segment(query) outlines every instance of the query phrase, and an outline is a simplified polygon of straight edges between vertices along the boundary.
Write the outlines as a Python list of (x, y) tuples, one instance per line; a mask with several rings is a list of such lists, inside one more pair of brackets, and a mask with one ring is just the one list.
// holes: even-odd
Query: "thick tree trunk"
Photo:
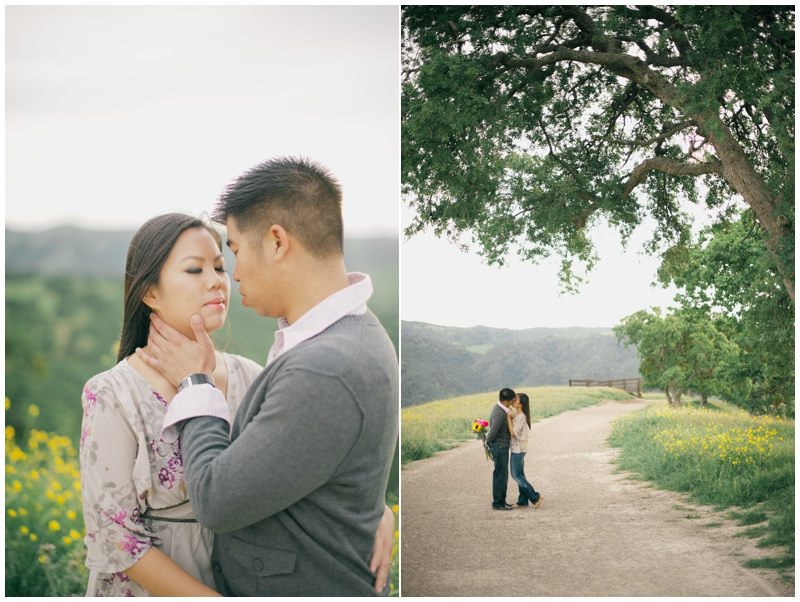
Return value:
[(794, 281), (794, 274), (789, 274), (779, 259), (779, 247), (785, 235), (781, 223), (788, 218), (777, 215), (777, 202), (761, 176), (753, 167), (733, 134), (716, 112), (692, 113), (684, 111), (681, 98), (676, 87), (663, 76), (653, 71), (643, 62), (636, 59), (632, 66), (630, 79), (646, 86), (653, 94), (691, 119), (701, 127), (703, 136), (707, 138), (717, 153), (722, 165), (722, 175), (734, 190), (740, 194), (745, 201), (754, 211), (761, 227), (765, 244), (774, 257), (787, 291), (793, 303), (795, 302)]
[(701, 407), (703, 408), (707, 408), (708, 406), (707, 395), (701, 393)]
[(672, 399), (673, 407), (676, 409), (681, 409), (681, 401), (682, 389), (677, 387), (673, 384), (670, 384), (670, 391)]
[(669, 407), (673, 407), (673, 404), (669, 389), (667, 386), (664, 390), (664, 391), (666, 395), (667, 402)]
[(587, 64), (601, 65), (618, 75), (642, 85), (663, 102), (673, 107), (691, 119), (702, 128), (703, 134), (714, 148), (722, 164), (722, 175), (731, 186), (755, 212), (762, 230), (765, 244), (776, 260), (776, 264), (781, 274), (787, 291), (793, 304), (795, 300), (794, 287), (794, 277), (779, 260), (779, 248), (781, 241), (788, 233), (783, 232), (782, 224), (788, 217), (777, 215), (777, 202), (761, 176), (753, 167), (733, 134), (714, 110), (695, 114), (687, 112), (683, 106), (685, 99), (674, 84), (661, 74), (652, 70), (646, 62), (632, 55), (615, 52), (578, 51), (559, 46), (555, 51), (540, 58), (509, 59), (504, 53), (495, 54), (497, 62), (507, 67), (524, 67), (530, 70), (535, 70), (560, 61), (571, 60)]
[[(768, 190), (761, 177), (752, 166), (732, 133), (717, 115), (688, 115), (704, 126), (704, 131), (722, 162), (722, 176), (755, 212), (762, 232), (764, 243), (775, 259), (787, 291), (793, 303), (795, 302), (794, 275), (788, 273), (779, 260), (779, 248), (786, 233), (783, 232), (782, 221), (789, 218), (777, 214), (777, 205), (772, 193)], [(714, 129), (722, 131), (719, 135), (714, 133)]]

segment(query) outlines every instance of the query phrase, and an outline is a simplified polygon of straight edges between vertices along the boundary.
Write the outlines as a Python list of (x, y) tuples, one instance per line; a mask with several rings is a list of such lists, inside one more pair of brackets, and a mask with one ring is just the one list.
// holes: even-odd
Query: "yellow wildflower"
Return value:
[(41, 555), (37, 558), (39, 562), (44, 564), (45, 563), (48, 561), (48, 557), (45, 555)]
[(71, 529), (69, 533), (70, 537), (75, 540), (77, 540), (81, 538), (81, 537), (80, 533), (73, 529)]
[(69, 545), (73, 543), (73, 539), (67, 536), (63, 536), (62, 541), (67, 545)]
[(30, 475), (31, 479), (36, 480), (40, 477), (40, 475), (38, 471), (34, 469), (32, 471), (31, 469)]
[(71, 520), (75, 520), (77, 515), (76, 514), (73, 510), (68, 510), (66, 513), (67, 518)]
[(18, 492), (22, 490), (22, 484), (18, 481), (13, 481), (12, 484), (12, 488), (14, 492)]
[(17, 513), (15, 510), (11, 509), (9, 509), (8, 512), (9, 516), (13, 517), (17, 517)]
[(7, 411), (10, 407), (10, 399), (7, 397), (5, 397), (5, 408)]
[(18, 511), (18, 512), (20, 516), (26, 516), (27, 514), (27, 510), (24, 508), (20, 508)]
[(57, 520), (51, 520), (48, 524), (48, 528), (52, 531), (56, 531), (60, 530), (61, 527)]
[(5, 435), (6, 439), (13, 439), (15, 435), (15, 430), (13, 426), (9, 425), (5, 427)]
[(29, 529), (25, 526), (20, 526), (19, 530), (23, 535), (27, 535), (29, 533)]
[(60, 491), (61, 489), (61, 484), (54, 480), (52, 480), (50, 486), (53, 491)]
[(31, 404), (28, 409), (28, 413), (33, 417), (35, 418), (39, 416), (40, 412), (40, 411), (37, 405), (33, 404)]
[(38, 539), (36, 535), (37, 534), (31, 533), (29, 537), (30, 537), (31, 540), (35, 542)]

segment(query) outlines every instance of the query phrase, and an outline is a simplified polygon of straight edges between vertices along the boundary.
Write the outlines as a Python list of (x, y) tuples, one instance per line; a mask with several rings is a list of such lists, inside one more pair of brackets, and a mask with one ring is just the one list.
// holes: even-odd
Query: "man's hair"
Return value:
[(502, 402), (506, 402), (512, 400), (517, 395), (512, 389), (508, 388), (502, 388), (499, 393), (499, 400)]
[(343, 254), (342, 192), (340, 184), (327, 168), (306, 158), (285, 157), (271, 159), (254, 167), (229, 184), (220, 197), (212, 215), (214, 222), (225, 224), (230, 216), (235, 218), (237, 228), (259, 246), (265, 233), (272, 225), (277, 224), (299, 240), (302, 246), (316, 257), (325, 258)]

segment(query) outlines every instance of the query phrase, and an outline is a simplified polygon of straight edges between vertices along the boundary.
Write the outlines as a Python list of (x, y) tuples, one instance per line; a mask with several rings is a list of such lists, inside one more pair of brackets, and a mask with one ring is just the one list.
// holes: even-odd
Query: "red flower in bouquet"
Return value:
[(486, 430), (489, 425), (487, 421), (476, 419), (472, 425), (472, 430), (477, 434), (477, 438), (482, 440), (484, 443), (484, 451), (485, 451), (487, 460), (492, 460), (493, 458), (488, 448), (485, 444), (486, 438)]

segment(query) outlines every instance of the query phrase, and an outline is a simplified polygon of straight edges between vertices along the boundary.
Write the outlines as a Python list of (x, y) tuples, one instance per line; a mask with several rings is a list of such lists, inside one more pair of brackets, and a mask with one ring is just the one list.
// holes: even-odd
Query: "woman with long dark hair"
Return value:
[[(195, 521), (184, 478), (180, 439), (161, 433), (166, 408), (178, 391), (163, 376), (136, 356), (136, 347), (147, 350), (151, 312), (190, 339), (196, 338), (189, 319), (200, 313), (208, 332), (221, 328), (225, 321), (230, 295), (230, 280), (225, 270), (220, 235), (203, 221), (188, 215), (173, 213), (152, 218), (133, 237), (127, 254), (124, 293), (124, 315), (117, 366), (90, 379), (83, 390), (83, 418), (80, 453), (83, 504), (86, 527), (87, 565), (90, 571), (87, 596), (216, 596), (210, 558), (214, 535)], [(215, 385), (226, 397), (231, 418), (250, 384), (263, 368), (247, 358), (216, 351)], [(378, 528), (385, 538), (386, 521)]]
[(514, 508), (528, 508), (530, 503), (535, 508), (539, 508), (543, 498), (528, 481), (524, 472), (524, 459), (528, 449), (528, 442), (530, 438), (530, 404), (529, 397), (523, 393), (519, 393), (511, 405), (516, 411), (507, 413), (508, 426), (512, 436), (510, 444), (510, 470), (512, 479), (517, 483), (519, 490), (519, 496)]

